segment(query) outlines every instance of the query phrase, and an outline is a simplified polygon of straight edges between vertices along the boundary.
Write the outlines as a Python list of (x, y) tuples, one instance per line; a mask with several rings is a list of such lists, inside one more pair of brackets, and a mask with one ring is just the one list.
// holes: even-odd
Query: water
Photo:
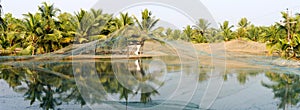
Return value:
[(295, 73), (285, 70), (297, 70), (297, 68), (271, 64), (272, 58), (268, 57), (255, 57), (255, 61), (248, 59), (251, 57), (236, 58), (231, 60), (254, 65), (254, 67), (236, 68), (228, 68), (225, 70), (218, 68), (218, 65), (211, 66), (211, 65), (200, 64), (199, 67), (195, 67), (194, 62), (184, 64), (176, 60), (178, 58), (169, 56), (167, 57), (159, 57), (124, 60), (81, 60), (37, 61), (3, 62), (0, 66), (0, 110), (21, 109), (87, 109), (157, 109), (198, 109), (237, 110), (276, 109), (299, 109), (300, 93), (300, 76)]

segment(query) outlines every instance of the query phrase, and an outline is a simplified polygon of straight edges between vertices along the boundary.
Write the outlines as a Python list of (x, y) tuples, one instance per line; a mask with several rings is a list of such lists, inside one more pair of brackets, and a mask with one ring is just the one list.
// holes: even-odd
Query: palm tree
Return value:
[(250, 25), (249, 29), (248, 30), (248, 35), (247, 35), (250, 40), (254, 41), (258, 41), (262, 36), (262, 31), (260, 27), (257, 27), (253, 25)]
[[(283, 12), (281, 13), (284, 20), (279, 23), (276, 24), (279, 25), (279, 29), (283, 31), (286, 34), (282, 34), (282, 39), (286, 39), (287, 41), (287, 46), (286, 50), (281, 50), (286, 53), (287, 57), (296, 57), (296, 53), (299, 52), (298, 49), (300, 41), (299, 42), (299, 37), (298, 33), (300, 32), (299, 28), (299, 24), (300, 16), (298, 15), (295, 16), (297, 17), (292, 17), (287, 14), (289, 13)], [(293, 49), (296, 48), (295, 50)]]
[(2, 18), (3, 9), (2, 11), (2, 5), (0, 3), (0, 24), (1, 28), (5, 30), (6, 29), (6, 25), (3, 19)]
[(231, 29), (235, 26), (231, 25), (229, 25), (229, 21), (224, 21), (223, 24), (220, 24), (220, 28), (222, 32), (221, 34), (223, 35), (225, 41), (230, 41), (228, 40), (232, 39), (233, 35), (231, 34), (233, 34)]
[(224, 37), (222, 36), (221, 31), (222, 30), (214, 28), (210, 28), (207, 30), (207, 34), (205, 38), (207, 39), (205, 39), (207, 43), (208, 42), (219, 42), (224, 41)]
[(195, 23), (197, 24), (193, 26), (201, 35), (202, 36), (206, 37), (207, 31), (208, 30), (210, 25), (212, 24), (210, 23), (206, 20), (201, 18), (202, 19), (200, 19)]
[(58, 12), (60, 12), (61, 11), (57, 8), (55, 8), (53, 4), (50, 5), (45, 2), (44, 2), (41, 4), (43, 5), (38, 7), (39, 13), (41, 16), (41, 25), (44, 34), (39, 37), (41, 37), (39, 43), (39, 44), (41, 48), (37, 49), (41, 52), (38, 53), (51, 52), (59, 49), (62, 47), (60, 43), (60, 39), (62, 38), (60, 31), (58, 29), (59, 22), (54, 19), (54, 18)]
[(7, 13), (3, 19), (7, 26), (6, 25), (6, 29), (2, 30), (0, 30), (1, 34), (0, 35), (0, 44), (1, 44), (0, 48), (2, 48), (2, 52), (3, 50), (5, 54), (12, 54), (12, 53), (16, 54), (15, 49), (21, 47), (22, 47), (22, 40), (24, 36), (21, 28), (20, 27), (21, 24), (23, 24), (22, 21), (11, 16), (13, 15), (9, 13)]
[(81, 10), (75, 14), (76, 18), (74, 22), (78, 25), (76, 25), (77, 29), (75, 42), (81, 43), (96, 39), (104, 38), (110, 33), (108, 25), (110, 23), (107, 23), (111, 20), (112, 16), (113, 15), (107, 14), (103, 14), (101, 10), (90, 9), (92, 10), (90, 12), (84, 11), (86, 10)]
[(34, 55), (36, 50), (38, 47), (38, 40), (40, 39), (39, 36), (43, 34), (43, 31), (41, 27), (41, 23), (39, 22), (40, 18), (39, 15), (34, 15), (30, 13), (27, 14), (22, 14), (26, 17), (24, 22), (23, 29), (25, 32), (25, 33), (28, 37), (26, 39), (27, 45), (26, 43), (27, 47), (28, 48), (32, 49), (30, 50), (32, 54), (33, 55)]
[(238, 26), (237, 32), (236, 35), (237, 33), (237, 38), (240, 38), (238, 39), (243, 38), (247, 37), (247, 29), (250, 24), (250, 22), (246, 19), (248, 18), (243, 18), (239, 21)]
[(69, 44), (74, 42), (74, 40), (76, 32), (76, 22), (74, 22), (76, 18), (74, 17), (76, 16), (74, 16), (69, 13), (63, 13), (61, 14), (57, 17), (59, 21), (59, 26), (58, 26), (60, 33), (61, 31), (62, 38), (61, 42), (63, 46), (65, 46), (69, 45)]
[[(189, 24), (183, 31), (186, 37), (184, 38), (187, 39), (196, 39), (194, 38), (193, 37), (193, 30)], [(184, 40), (183, 38), (182, 40)]]
[[(160, 27), (153, 30), (153, 29), (157, 23), (158, 23), (159, 19), (155, 19), (155, 16), (152, 16), (152, 15), (151, 11), (148, 11), (148, 9), (146, 9), (141, 12), (142, 16), (142, 20), (140, 21), (139, 22), (138, 18), (134, 16), (135, 22), (136, 23), (137, 23), (139, 30), (135, 30), (138, 31), (140, 31), (141, 35), (143, 34), (147, 35), (143, 37), (140, 36), (137, 44), (133, 44), (138, 48), (137, 51), (136, 53), (142, 53), (139, 51), (143, 50), (144, 42), (147, 40), (155, 40), (159, 41), (158, 39), (154, 38), (154, 37), (158, 35), (161, 36), (162, 34), (162, 30), (164, 30), (164, 29)], [(129, 42), (131, 42), (130, 40)], [(137, 47), (141, 47), (139, 48)]]
[(268, 35), (269, 43), (268, 41), (267, 45), (271, 53), (274, 51), (277, 52), (279, 52), (282, 57), (289, 58), (295, 58), (296, 56), (296, 54), (298, 54), (300, 50), (299, 47), (300, 42), (298, 33), (300, 32), (299, 27), (299, 22), (300, 18), (298, 14), (296, 17), (289, 17), (287, 13), (283, 12), (282, 13), (282, 17), (284, 20), (280, 22), (278, 22), (273, 26), (271, 26), (267, 35)]
[(45, 28), (47, 33), (51, 33), (52, 30), (53, 32), (51, 25), (53, 25), (55, 22), (53, 18), (54, 17), (55, 17), (58, 12), (59, 12), (61, 11), (57, 8), (55, 8), (53, 4), (50, 5), (45, 2), (41, 3), (44, 5), (38, 7), (38, 9), (41, 15), (42, 19), (45, 19), (42, 21), (45, 21), (46, 26)]
[(264, 30), (266, 34), (266, 40), (265, 38), (266, 42), (272, 42), (279, 38), (280, 36), (279, 35), (279, 31), (280, 31), (276, 25), (271, 25), (273, 26), (270, 26), (264, 29), (266, 30)]
[(155, 26), (159, 20), (160, 19), (155, 19), (155, 17), (152, 17), (152, 15), (151, 11), (148, 11), (148, 9), (146, 9), (141, 12), (142, 16), (142, 20), (140, 22), (134, 15), (134, 18), (136, 22), (137, 23), (139, 28), (144, 31), (148, 32), (152, 30)]
[(171, 28), (167, 28), (165, 32), (165, 35), (166, 39), (170, 39), (171, 35), (173, 31)]
[(120, 13), (120, 18), (116, 18), (117, 26), (118, 28), (116, 29), (120, 29), (128, 25), (134, 25), (134, 23), (133, 18), (128, 15), (128, 13), (123, 14), (125, 13)]
[(181, 30), (177, 29), (176, 29), (172, 32), (171, 36), (173, 40), (175, 40), (182, 39), (182, 35), (181, 37), (182, 33)]

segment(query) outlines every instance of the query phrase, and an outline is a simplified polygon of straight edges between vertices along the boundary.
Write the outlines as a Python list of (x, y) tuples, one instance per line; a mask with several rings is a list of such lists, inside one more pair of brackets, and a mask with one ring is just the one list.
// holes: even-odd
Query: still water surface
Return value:
[(201, 65), (197, 67), (199, 71), (194, 71), (173, 60), (169, 57), (169, 63), (163, 60), (158, 60), (154, 58), (141, 59), (119, 60), (114, 61), (110, 60), (86, 60), (53, 62), (49, 61), (41, 61), (31, 62), (23, 66), (10, 65), (10, 63), (0, 65), (0, 110), (19, 109), (21, 110), (26, 109), (139, 109), (143, 108), (154, 109), (158, 108), (163, 109), (174, 109), (178, 108), (187, 109), (205, 109), (207, 108), (221, 110), (227, 110), (232, 109), (236, 110), (247, 109), (299, 109), (300, 93), (300, 77), (295, 73), (288, 72), (280, 69), (281, 67), (266, 70), (257, 65), (257, 68), (236, 68), (228, 69), (220, 75), (215, 75), (211, 74), (213, 67), (205, 65)]

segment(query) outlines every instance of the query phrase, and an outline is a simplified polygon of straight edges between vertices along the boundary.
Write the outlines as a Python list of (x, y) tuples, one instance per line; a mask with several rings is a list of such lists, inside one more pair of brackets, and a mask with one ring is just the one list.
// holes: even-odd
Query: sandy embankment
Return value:
[[(240, 61), (252, 60), (256, 58), (256, 56), (268, 56), (268, 50), (266, 49), (266, 45), (267, 44), (250, 41), (240, 40), (233, 40), (231, 41), (219, 43), (213, 43), (209, 44), (207, 43), (199, 44), (195, 44), (195, 48), (199, 51), (202, 51), (212, 55), (216, 55), (216, 57), (206, 56), (200, 55), (199, 58), (202, 64), (206, 64), (213, 65), (211, 64), (218, 65), (225, 65), (227, 69), (232, 68), (258, 68), (258, 67), (259, 66)], [(259, 68), (264, 68), (265, 67), (261, 67)]]
[[(260, 43), (251, 41), (239, 40), (233, 40), (231, 41), (219, 43), (205, 43), (195, 44), (193, 45), (195, 50), (197, 51), (199, 60), (201, 65), (216, 66), (224, 66), (229, 69), (230, 68), (265, 68), (263, 67), (247, 63), (242, 61), (248, 61), (254, 59), (258, 56), (268, 56), (268, 52), (264, 43)], [(171, 50), (169, 49), (173, 47), (172, 46), (166, 47), (166, 45), (164, 45), (157, 43), (150, 42), (146, 42), (144, 48), (145, 53), (146, 53), (150, 51), (156, 52), (158, 54), (162, 53), (166, 54), (176, 54), (176, 52), (169, 51)], [(173, 62), (177, 62), (179, 61), (175, 61)]]

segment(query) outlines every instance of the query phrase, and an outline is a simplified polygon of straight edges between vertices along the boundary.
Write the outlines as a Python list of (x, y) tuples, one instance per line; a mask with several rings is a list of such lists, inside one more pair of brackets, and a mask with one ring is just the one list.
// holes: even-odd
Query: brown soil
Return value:
[(236, 59), (239, 59), (244, 60), (247, 58), (251, 60), (251, 58), (255, 58), (255, 56), (266, 56), (268, 55), (268, 51), (265, 44), (251, 41), (239, 40), (233, 40), (231, 41), (219, 43), (214, 43), (208, 44), (210, 43), (195, 44), (194, 46), (196, 50), (205, 52), (209, 54), (216, 54), (222, 57), (221, 58), (199, 55), (200, 62), (201, 64), (208, 65), (216, 65), (220, 66), (224, 65), (227, 69), (244, 68), (250, 69), (248, 68), (262, 68), (266, 69), (265, 67), (261, 67), (244, 62), (237, 61)]
[(239, 40), (234, 40), (230, 41), (221, 43), (210, 43), (212, 44), (207, 43), (195, 44), (195, 48), (200, 51), (203, 51), (209, 53), (216, 51), (226, 51), (226, 53), (232, 53), (230, 52), (236, 53), (234, 52), (242, 53), (246, 53), (256, 55), (267, 55), (268, 52), (266, 48), (266, 44), (264, 43), (260, 43), (251, 41)]

